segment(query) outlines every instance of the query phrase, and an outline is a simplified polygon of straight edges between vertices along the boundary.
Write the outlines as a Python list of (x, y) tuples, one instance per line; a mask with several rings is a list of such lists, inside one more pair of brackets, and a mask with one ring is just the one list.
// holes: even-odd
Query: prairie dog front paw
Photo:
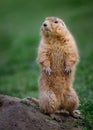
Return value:
[(69, 74), (70, 74), (72, 70), (71, 67), (72, 66), (65, 66), (64, 73)]
[(51, 74), (51, 68), (49, 67), (44, 67), (43, 69), (48, 76), (52, 75)]

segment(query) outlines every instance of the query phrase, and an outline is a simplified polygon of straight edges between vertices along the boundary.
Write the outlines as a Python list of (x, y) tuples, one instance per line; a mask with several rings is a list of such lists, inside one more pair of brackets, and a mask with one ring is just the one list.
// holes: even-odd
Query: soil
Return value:
[(49, 116), (44, 114), (40, 111), (39, 107), (32, 103), (28, 103), (21, 99), (14, 97), (7, 96), (1, 95), (0, 96), (0, 130), (82, 130), (83, 127), (83, 123), (82, 119), (76, 119), (72, 117), (67, 115), (66, 113), (56, 114), (57, 117), (61, 119), (62, 120), (54, 120)]

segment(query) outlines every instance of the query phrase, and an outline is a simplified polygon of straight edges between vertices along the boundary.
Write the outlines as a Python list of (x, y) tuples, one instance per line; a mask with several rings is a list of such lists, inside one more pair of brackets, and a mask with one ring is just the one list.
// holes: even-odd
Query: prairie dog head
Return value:
[(55, 17), (47, 17), (43, 23), (41, 27), (41, 31), (43, 35), (48, 37), (49, 36), (60, 36), (58, 37), (63, 36), (64, 36), (65, 32), (66, 34), (67, 29), (64, 22), (62, 22), (64, 21), (59, 18)]

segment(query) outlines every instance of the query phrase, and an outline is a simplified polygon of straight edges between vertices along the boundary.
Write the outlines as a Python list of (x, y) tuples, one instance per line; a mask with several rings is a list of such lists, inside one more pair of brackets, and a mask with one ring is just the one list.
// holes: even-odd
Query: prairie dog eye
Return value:
[(54, 20), (54, 23), (58, 23), (57, 19), (55, 22)]

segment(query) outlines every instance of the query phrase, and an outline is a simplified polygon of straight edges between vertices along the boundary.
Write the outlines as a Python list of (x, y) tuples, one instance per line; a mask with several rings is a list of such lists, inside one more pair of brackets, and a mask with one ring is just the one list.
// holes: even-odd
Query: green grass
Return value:
[(38, 93), (37, 88), (38, 90), (38, 84), (39, 68), (36, 62), (37, 50), (40, 38), (39, 27), (40, 29), (41, 24), (45, 17), (50, 16), (56, 16), (62, 18), (66, 23), (74, 36), (75, 36), (79, 50), (80, 56), (80, 62), (77, 69), (76, 78), (74, 83), (74, 87), (76, 90), (79, 96), (81, 105), (80, 106), (80, 110), (82, 111), (84, 118), (84, 130), (92, 130), (93, 128), (93, 2), (90, 0), (86, 1), (82, 0), (52, 0), (54, 1), (46, 0), (41, 0), (37, 1), (33, 0), (15, 0), (17, 1), (9, 0), (2, 0), (4, 1), (0, 1), (0, 94), (5, 94), (22, 98), (29, 96), (32, 96), (38, 98)]

